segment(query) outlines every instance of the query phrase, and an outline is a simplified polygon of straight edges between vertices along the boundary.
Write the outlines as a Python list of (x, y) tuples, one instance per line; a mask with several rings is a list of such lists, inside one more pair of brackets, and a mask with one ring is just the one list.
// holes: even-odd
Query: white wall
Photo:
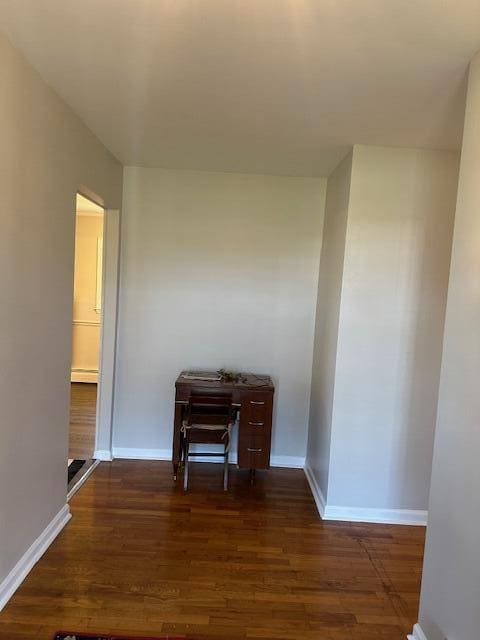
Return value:
[(68, 445), (68, 419), (73, 287), (75, 201), (77, 188), (83, 184), (103, 197), (107, 206), (118, 208), (121, 203), (122, 170), (119, 164), (13, 48), (7, 40), (0, 36), (0, 138), (2, 142), (0, 165), (0, 269), (1, 273), (0, 340), (0, 592), (2, 581), (22, 555), (66, 502), (66, 465)]
[(116, 397), (114, 424), (114, 447), (160, 450), (167, 456), (171, 446), (175, 379), (182, 368), (231, 368), (271, 374), (276, 386), (273, 440), (273, 455), (305, 457), (312, 359), (315, 306), (326, 180), (235, 174), (126, 168), (124, 175), (124, 213), (122, 231), (121, 288)]
[(449, 287), (433, 466), (426, 548), (420, 608), (420, 625), (428, 640), (474, 640), (480, 635), (480, 560), (479, 547), (480, 515), (480, 395), (479, 391), (480, 369), (480, 90), (480, 53), (471, 64), (459, 183)]
[[(327, 340), (322, 334), (321, 313), (317, 313), (316, 353), (323, 355), (314, 360), (312, 403), (308, 459), (327, 506), (326, 517), (378, 518), (381, 510), (415, 510), (420, 514), (427, 509), (437, 401), (443, 327), (458, 169), (458, 155), (450, 152), (354, 146), (344, 252), (338, 246), (340, 235), (325, 233), (322, 254), (322, 266), (326, 272), (328, 255), (336, 256), (333, 298), (341, 290), (338, 334), (330, 327)], [(345, 165), (341, 187), (343, 203), (339, 208), (337, 224), (342, 229), (348, 190)], [(329, 178), (328, 193), (339, 190), (337, 171)], [(342, 285), (337, 282), (343, 257)], [(330, 361), (337, 341), (335, 366)], [(330, 311), (330, 321), (335, 320), (334, 307)], [(329, 411), (332, 396), (331, 430)], [(401, 517), (384, 513), (381, 517)], [(329, 348), (330, 357), (321, 353)], [(329, 204), (327, 199), (327, 226)]]
[(343, 271), (346, 232), (352, 164), (352, 152), (338, 166), (328, 179), (325, 210), (325, 217), (318, 287), (312, 377), (307, 464), (324, 496), (327, 496), (330, 453), (331, 428), (337, 349), (338, 327)]
[(101, 328), (102, 320), (101, 304), (97, 307), (102, 288), (102, 265), (104, 218), (104, 213), (81, 212), (77, 208), (75, 238), (74, 287), (72, 339), (72, 382), (98, 382)]
[(354, 150), (339, 328), (328, 503), (342, 506), (421, 510), (427, 509), (437, 403), (443, 328), (458, 170), (458, 157), (456, 153), (357, 146)]

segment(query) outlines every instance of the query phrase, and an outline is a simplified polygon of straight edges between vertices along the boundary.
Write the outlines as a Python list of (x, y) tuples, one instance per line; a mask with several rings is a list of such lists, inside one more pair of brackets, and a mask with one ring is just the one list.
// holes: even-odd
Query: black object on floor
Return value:
[(70, 483), (73, 478), (78, 472), (86, 462), (85, 460), (78, 460), (76, 459), (69, 465), (68, 470), (68, 483)]

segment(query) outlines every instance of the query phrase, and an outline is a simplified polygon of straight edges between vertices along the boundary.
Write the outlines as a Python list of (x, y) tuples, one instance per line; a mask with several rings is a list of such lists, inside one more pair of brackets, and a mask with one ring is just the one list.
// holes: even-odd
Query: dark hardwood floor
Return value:
[(71, 383), (70, 416), (69, 447), (69, 458), (78, 459), (89, 459), (93, 458), (95, 444), (96, 426), (96, 416), (97, 384), (89, 383)]
[(186, 494), (172, 482), (169, 462), (116, 461), (101, 464), (71, 501), (72, 520), (35, 567), (0, 616), (0, 639), (50, 639), (55, 629), (141, 635), (184, 634), (196, 639), (269, 640), (403, 640), (416, 621), (425, 530), (418, 527), (321, 522), (302, 470), (274, 469), (258, 475), (256, 486), (250, 487), (247, 473), (232, 469), (230, 492), (223, 493), (221, 465), (192, 464), (191, 490)]

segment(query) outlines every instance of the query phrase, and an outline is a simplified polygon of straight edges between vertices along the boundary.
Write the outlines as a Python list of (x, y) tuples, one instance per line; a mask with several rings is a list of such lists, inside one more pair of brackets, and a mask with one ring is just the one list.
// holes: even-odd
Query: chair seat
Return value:
[(232, 426), (231, 422), (229, 425), (219, 424), (220, 425), (208, 424), (196, 423), (188, 424), (184, 421), (183, 426), (184, 429), (198, 429), (212, 431), (228, 431)]

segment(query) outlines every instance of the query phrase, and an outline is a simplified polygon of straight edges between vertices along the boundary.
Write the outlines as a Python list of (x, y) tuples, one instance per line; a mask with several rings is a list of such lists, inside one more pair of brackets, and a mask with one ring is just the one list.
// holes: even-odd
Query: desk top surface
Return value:
[[(274, 386), (270, 376), (261, 374), (247, 373), (239, 373), (239, 379), (234, 382), (230, 382), (222, 380), (208, 380), (190, 377), (185, 377), (186, 374), (192, 374), (196, 372), (182, 371), (176, 381), (175, 386), (185, 385), (190, 386), (210, 388), (224, 388), (252, 389), (269, 391), (273, 391)], [(207, 372), (203, 371), (198, 373), (199, 376), (208, 374), (215, 376), (216, 372)]]

